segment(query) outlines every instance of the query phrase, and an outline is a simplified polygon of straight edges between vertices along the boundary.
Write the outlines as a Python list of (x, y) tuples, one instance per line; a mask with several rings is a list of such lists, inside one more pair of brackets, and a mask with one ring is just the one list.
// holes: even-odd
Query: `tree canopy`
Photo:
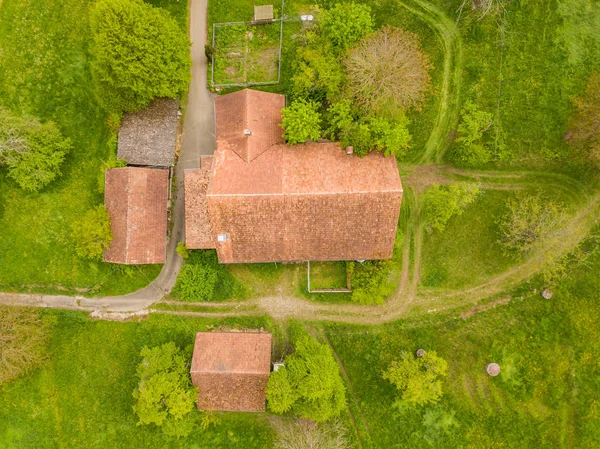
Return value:
[(352, 47), (356, 42), (370, 34), (373, 28), (373, 20), (371, 14), (371, 9), (368, 5), (351, 2), (349, 3), (339, 3), (330, 9), (325, 11), (323, 15), (322, 25), (325, 36), (333, 43), (334, 47), (340, 51), (346, 50)]
[(72, 229), (72, 238), (75, 243), (75, 249), (78, 256), (80, 257), (99, 260), (102, 258), (104, 250), (109, 247), (113, 237), (110, 224), (110, 219), (107, 211), (104, 205), (100, 205), (95, 208), (89, 210), (71, 225)]
[(56, 125), (52, 122), (41, 123), (34, 117), (16, 115), (7, 110), (0, 107), (0, 164), (8, 166), (8, 174), (22, 189), (37, 192), (46, 186), (60, 175), (60, 169), (68, 152), (72, 150), (72, 144), (70, 139), (63, 137)]
[(91, 15), (93, 42), (91, 47), (92, 61), (92, 72), (99, 99), (109, 111), (134, 111), (148, 106), (152, 100), (158, 97), (168, 97), (175, 98), (181, 95), (189, 85), (191, 61), (189, 50), (190, 44), (185, 33), (167, 11), (153, 7), (140, 0), (99, 0), (93, 7)]
[(399, 361), (392, 361), (387, 371), (383, 374), (384, 379), (389, 380), (401, 393), (401, 400), (413, 405), (422, 405), (438, 402), (442, 395), (442, 378), (447, 375), (447, 362), (436, 354), (436, 352), (426, 352), (424, 356), (418, 358), (409, 353), (403, 352)]
[(285, 358), (285, 366), (272, 373), (267, 388), (267, 396), (269, 409), (276, 413), (282, 413), (289, 412), (318, 422), (325, 421), (338, 415), (346, 406), (344, 385), (339, 373), (339, 369), (332, 352), (328, 345), (319, 343), (315, 338), (306, 335), (298, 339), (295, 345), (295, 352)]
[(461, 113), (461, 121), (458, 127), (459, 136), (455, 141), (457, 148), (453, 157), (459, 164), (470, 166), (483, 165), (490, 161), (492, 155), (488, 145), (484, 141), (484, 134), (493, 125), (492, 114), (481, 110), (472, 101), (467, 101)]
[(152, 348), (144, 347), (141, 352), (143, 359), (137, 369), (139, 383), (133, 394), (135, 401), (133, 408), (139, 420), (139, 424), (154, 424), (162, 428), (165, 433), (172, 436), (187, 436), (193, 429), (194, 423), (191, 419), (190, 413), (194, 410), (197, 399), (197, 389), (191, 385), (187, 360), (182, 351), (171, 342), (158, 347)]
[(432, 67), (428, 57), (421, 49), (418, 36), (402, 29), (385, 26), (361, 41), (349, 52), (346, 62), (347, 75), (349, 81), (348, 88), (351, 95), (362, 109), (376, 114), (394, 117), (401, 111), (413, 107), (418, 109), (424, 101), (426, 92), (430, 85), (430, 77), (429, 72)]
[(289, 106), (283, 109), (282, 114), (283, 115), (282, 126), (284, 129), (284, 137), (289, 145), (293, 144), (304, 143), (309, 140), (317, 141), (321, 136), (321, 116), (319, 110), (319, 104), (313, 101), (296, 100)]
[(441, 232), (444, 230), (447, 223), (453, 216), (462, 214), (463, 210), (476, 199), (479, 189), (476, 185), (464, 183), (446, 186), (442, 186), (435, 184), (425, 191), (423, 198), (423, 212), (426, 223), (432, 228)]

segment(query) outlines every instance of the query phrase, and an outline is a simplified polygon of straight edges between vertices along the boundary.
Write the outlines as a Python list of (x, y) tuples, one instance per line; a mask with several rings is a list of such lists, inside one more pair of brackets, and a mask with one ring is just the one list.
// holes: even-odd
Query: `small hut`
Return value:
[(272, 22), (274, 18), (273, 5), (262, 5), (258, 6), (254, 6), (254, 12), (253, 23), (257, 24), (258, 23), (268, 23)]

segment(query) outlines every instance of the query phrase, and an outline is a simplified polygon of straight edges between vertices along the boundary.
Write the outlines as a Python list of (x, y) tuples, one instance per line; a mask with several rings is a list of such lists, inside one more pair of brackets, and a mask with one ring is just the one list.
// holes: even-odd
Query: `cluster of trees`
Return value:
[(272, 373), (267, 388), (268, 408), (275, 413), (288, 413), (318, 422), (323, 422), (336, 417), (346, 408), (345, 389), (337, 364), (330, 347), (320, 343), (314, 338), (305, 333), (295, 341), (295, 352), (285, 358), (285, 366)]
[(191, 57), (189, 52), (190, 44), (186, 34), (166, 10), (153, 7), (141, 0), (100, 0), (94, 4), (91, 14), (92, 44), (90, 51), (92, 55), (92, 71), (97, 97), (107, 111), (116, 113), (139, 110), (149, 105), (152, 100), (158, 97), (178, 97), (186, 90), (190, 80)]
[(318, 26), (304, 31), (304, 44), (297, 49), (295, 63), (290, 81), (290, 90), (293, 101), (284, 111), (285, 137), (289, 144), (299, 143), (324, 137), (334, 140), (340, 140), (344, 146), (353, 146), (356, 153), (362, 156), (373, 150), (382, 152), (386, 155), (404, 156), (410, 147), (411, 141), (405, 112), (410, 108), (420, 108), (430, 83), (429, 73), (431, 66), (428, 58), (421, 50), (417, 36), (401, 29), (385, 27), (375, 32), (370, 8), (365, 4), (345, 3), (331, 6), (323, 12)]
[(139, 420), (139, 424), (149, 425), (153, 424), (161, 428), (164, 433), (171, 436), (184, 437), (190, 434), (197, 424), (193, 413), (198, 395), (197, 388), (192, 385), (189, 373), (189, 362), (191, 349), (184, 352), (171, 342), (158, 347), (151, 348), (145, 347), (140, 352), (143, 359), (136, 369), (139, 383), (133, 393), (135, 401), (133, 409)]
[(6, 109), (0, 107), (0, 164), (7, 167), (9, 176), (22, 188), (27, 191), (38, 192), (59, 176), (61, 172), (61, 167), (67, 154), (72, 150), (72, 144), (70, 139), (63, 137), (57, 126), (52, 122), (42, 123), (34, 117), (23, 115), (18, 115)]

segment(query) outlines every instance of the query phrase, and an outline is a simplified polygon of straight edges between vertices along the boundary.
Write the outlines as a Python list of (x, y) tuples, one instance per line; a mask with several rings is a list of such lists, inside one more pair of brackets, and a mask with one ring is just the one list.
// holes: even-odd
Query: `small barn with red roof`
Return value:
[(238, 411), (265, 411), (266, 387), (269, 379), (271, 358), (271, 334), (265, 333), (233, 332), (198, 332), (196, 336), (191, 368), (190, 372), (193, 384), (198, 387), (199, 393), (197, 408), (205, 410)]
[(168, 192), (169, 180), (169, 169), (155, 169), (136, 167), (107, 169), (105, 176), (105, 204), (110, 218), (113, 237), (110, 247), (104, 251), (104, 261), (122, 264), (161, 264), (165, 262), (166, 252)]

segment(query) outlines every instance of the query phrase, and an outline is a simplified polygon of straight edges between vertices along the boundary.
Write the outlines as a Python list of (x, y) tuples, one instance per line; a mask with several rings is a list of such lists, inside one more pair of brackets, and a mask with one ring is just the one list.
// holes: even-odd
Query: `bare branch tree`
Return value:
[(383, 113), (395, 113), (399, 110), (404, 110), (411, 107), (420, 108), (424, 101), (426, 92), (430, 84), (429, 70), (433, 67), (427, 55), (421, 51), (419, 40), (417, 35), (399, 28), (383, 27), (379, 31), (363, 40), (349, 53), (346, 65), (349, 81), (349, 91), (351, 95), (363, 109)]

